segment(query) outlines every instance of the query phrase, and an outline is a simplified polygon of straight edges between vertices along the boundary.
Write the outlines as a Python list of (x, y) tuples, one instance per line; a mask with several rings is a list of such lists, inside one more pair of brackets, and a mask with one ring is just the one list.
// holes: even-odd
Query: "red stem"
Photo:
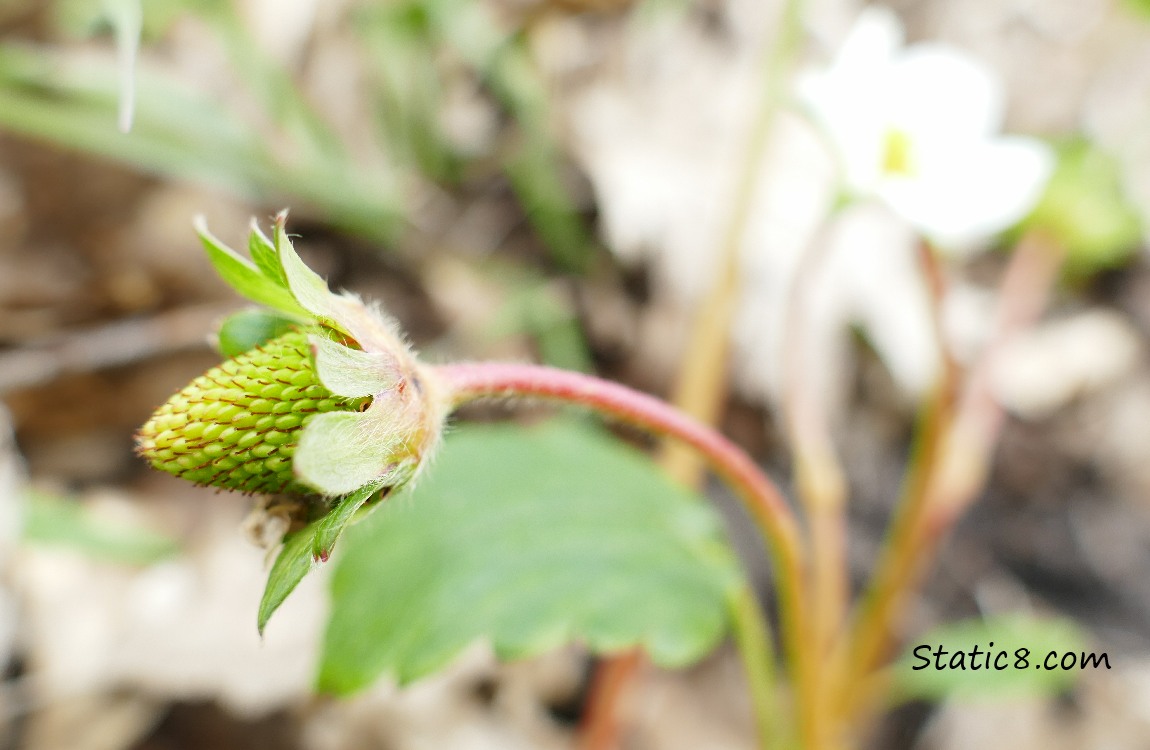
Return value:
[(580, 727), (579, 750), (591, 750), (614, 747), (619, 733), (619, 716), (616, 708), (634, 677), (643, 663), (643, 654), (641, 650), (636, 649), (614, 655), (600, 663), (596, 668), (588, 694), (588, 704), (585, 709)]

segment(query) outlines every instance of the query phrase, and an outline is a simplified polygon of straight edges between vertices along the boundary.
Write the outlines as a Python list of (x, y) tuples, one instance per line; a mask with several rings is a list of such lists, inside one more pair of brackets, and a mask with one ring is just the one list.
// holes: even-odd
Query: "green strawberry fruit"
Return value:
[(334, 411), (358, 411), (366, 407), (371, 398), (348, 399), (333, 395), (317, 378), (306, 330), (297, 329), (268, 341), (209, 370), (163, 404), (137, 434), (137, 452), (158, 469), (193, 482), (248, 493), (312, 493), (308, 487), (295, 480), (291, 461), (303, 427), (317, 414)]

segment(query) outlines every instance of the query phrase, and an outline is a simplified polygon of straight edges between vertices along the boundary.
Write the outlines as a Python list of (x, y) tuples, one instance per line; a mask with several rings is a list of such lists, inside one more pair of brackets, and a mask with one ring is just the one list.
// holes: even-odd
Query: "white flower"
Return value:
[(1053, 167), (1053, 156), (1044, 143), (1026, 137), (996, 136), (1003, 119), (1004, 91), (991, 71), (960, 51), (937, 43), (922, 43), (902, 49), (903, 29), (894, 14), (886, 9), (868, 8), (862, 12), (830, 67), (801, 81), (799, 90), (812, 115), (825, 131), (839, 155), (846, 188), (856, 196), (876, 196), (936, 244), (948, 249), (962, 249), (1005, 229), (1024, 217), (1040, 196)]

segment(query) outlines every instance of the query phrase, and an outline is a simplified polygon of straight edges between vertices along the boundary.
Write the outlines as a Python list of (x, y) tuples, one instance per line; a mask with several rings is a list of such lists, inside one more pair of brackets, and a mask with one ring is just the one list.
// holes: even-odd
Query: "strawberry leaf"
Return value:
[(333, 611), (326, 636), (319, 678), (320, 689), (341, 694), (365, 687), (384, 673), (404, 683), (438, 670), (474, 640), (487, 639), (502, 658), (524, 657), (575, 640), (599, 653), (641, 645), (659, 665), (684, 665), (703, 656), (726, 632), (728, 602), (742, 578), (713, 513), (688, 492), (672, 484), (644, 457), (601, 432), (579, 425), (554, 424), (533, 429), (511, 426), (459, 427), (448, 439), (437, 461), (415, 490), (407, 490), (346, 534), (333, 581)]

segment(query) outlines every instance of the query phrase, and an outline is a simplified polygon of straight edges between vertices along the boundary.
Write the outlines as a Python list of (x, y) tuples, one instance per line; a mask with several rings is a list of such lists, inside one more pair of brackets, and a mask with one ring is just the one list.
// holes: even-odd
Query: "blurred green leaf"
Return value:
[(580, 323), (570, 303), (555, 285), (523, 268), (501, 265), (490, 269), (494, 282), (502, 285), (504, 303), (492, 320), (489, 333), (495, 339), (517, 334), (528, 334), (534, 339), (540, 361), (545, 364), (570, 370), (589, 372), (594, 368)]
[(180, 549), (174, 539), (140, 528), (117, 525), (92, 517), (80, 502), (30, 492), (25, 507), (23, 538), (28, 543), (66, 547), (101, 560), (132, 565), (146, 565), (177, 555)]
[(1121, 183), (1121, 166), (1116, 159), (1102, 151), (1085, 139), (1075, 139), (1058, 146), (1056, 169), (1039, 204), (1023, 224), (1023, 229), (1038, 229), (1053, 236), (1067, 250), (1066, 269), (1071, 276), (1084, 276), (1121, 265), (1130, 259), (1140, 244), (1142, 233), (1140, 216), (1125, 195)]
[(360, 10), (357, 28), (363, 41), (364, 54), (370, 62), (375, 85), (373, 92), (380, 101), (374, 111), (379, 121), (379, 130), (391, 154), (404, 163), (415, 167), (432, 179), (454, 182), (461, 176), (462, 160), (452, 153), (441, 131), (440, 114), (445, 105), (436, 38), (424, 3), (417, 0), (365, 6)]
[(531, 224), (551, 251), (554, 259), (566, 271), (580, 272), (587, 266), (594, 243), (563, 181), (564, 167), (562, 156), (550, 131), (549, 98), (541, 79), (521, 41), (502, 46), (488, 69), (489, 82), (519, 123), (522, 132), (516, 146), (505, 156), (504, 168)]
[(500, 22), (493, 7), (483, 3), (477, 3), (470, 0), (416, 0), (437, 32), (440, 39), (448, 45), (480, 74), (485, 74), (497, 56), (512, 37), (514, 27)]
[(304, 164), (334, 163), (354, 167), (331, 127), (311, 105), (287, 71), (263, 52), (246, 27), (237, 3), (233, 2), (200, 3), (199, 16), (211, 24), (226, 48), (235, 75), (244, 82), (246, 88), (298, 152), (289, 156), (293, 162)]
[(505, 170), (528, 219), (559, 265), (564, 271), (579, 272), (587, 267), (593, 242), (562, 181), (563, 169), (558, 151), (553, 145), (536, 134), (531, 134), (505, 160)]
[[(1050, 651), (1059, 656), (1071, 652), (1077, 657), (1085, 651), (1087, 640), (1078, 627), (1066, 619), (1044, 619), (1023, 615), (1008, 615), (984, 620), (970, 620), (948, 624), (917, 637), (902, 658), (892, 667), (893, 693), (896, 700), (958, 698), (994, 698), (1057, 694), (1072, 686), (1081, 673), (1081, 669), (1065, 670), (1060, 665), (1048, 670), (1043, 663)], [(940, 657), (934, 654), (939, 647), (945, 651)], [(976, 646), (980, 653), (971, 655)], [(938, 668), (939, 660), (945, 668)]]
[(422, 170), (438, 179), (453, 178), (462, 167), (450, 154), (439, 131), (438, 115), (443, 106), (440, 75), (433, 62), (447, 47), (462, 59), (515, 120), (518, 130), (499, 160), (532, 227), (563, 270), (578, 271), (584, 269), (594, 242), (563, 181), (564, 161), (551, 131), (550, 100), (546, 86), (526, 50), (524, 40), (505, 24), (500, 23), (486, 6), (466, 0), (411, 0), (386, 6), (369, 17), (373, 20), (363, 26), (366, 44), (382, 79), (386, 105), (385, 130), (397, 138), (399, 147), (415, 155)]
[(1142, 14), (1150, 19), (1150, 0), (1125, 0), (1128, 7), (1137, 12)]
[(425, 479), (348, 532), (333, 580), (333, 604), (319, 676), (320, 689), (343, 694), (366, 686), (384, 673), (405, 683), (439, 669), (475, 639), (488, 639), (502, 658), (524, 657), (575, 639), (602, 653), (641, 644), (660, 665), (683, 665), (703, 656), (727, 628), (727, 604), (742, 577), (711, 510), (665, 478), (649, 460), (598, 430), (564, 423), (531, 429), (509, 425), (460, 427), (452, 434)]
[[(354, 157), (324, 113), (316, 110), (285, 68), (262, 51), (231, 1), (215, 0), (62, 0), (55, 15), (59, 25), (90, 34), (111, 20), (107, 9), (116, 10), (121, 42), (138, 37), (140, 16), (119, 11), (143, 9), (143, 34), (162, 32), (178, 14), (191, 14), (210, 25), (221, 42), (255, 112), (240, 112), (198, 94), (185, 82), (148, 68), (146, 56), (136, 70), (135, 124), (129, 139), (115, 128), (117, 99), (129, 106), (128, 97), (119, 97), (132, 66), (52, 48), (6, 46), (0, 53), (0, 129), (115, 159), (164, 176), (205, 181), (258, 201), (287, 202), (319, 213), (341, 228), (388, 244), (404, 228), (405, 202), (412, 181), (424, 176), (451, 184), (494, 168), (504, 170), (534, 230), (565, 270), (580, 271), (595, 243), (564, 182), (564, 158), (550, 129), (549, 94), (514, 25), (503, 23), (486, 7), (468, 0), (398, 0), (387, 4), (363, 3), (354, 11), (374, 86), (363, 93), (374, 101), (384, 158), (365, 158), (360, 146)], [(460, 153), (444, 132), (441, 119), (448, 76), (462, 77), (492, 92), (514, 121), (501, 154)]]
[(137, 124), (130, 136), (117, 131), (115, 119), (119, 87), (117, 67), (112, 62), (76, 57), (40, 48), (12, 44), (0, 47), (0, 128), (182, 177), (222, 181), (241, 191), (249, 190), (267, 164), (258, 138), (224, 112), (175, 81), (139, 71)]
[(293, 320), (264, 309), (249, 309), (232, 314), (225, 319), (218, 332), (218, 349), (224, 357), (234, 357), (286, 333), (298, 325), (298, 321)]
[(370, 168), (345, 157), (335, 157), (323, 148), (294, 141), (289, 146), (251, 127), (243, 119), (176, 79), (140, 65), (137, 75), (136, 117), (130, 135), (117, 130), (118, 67), (111, 61), (26, 45), (0, 45), (0, 129), (127, 163), (146, 171), (218, 185), (244, 196), (260, 199), (292, 200), (324, 213), (335, 224), (374, 239), (389, 241), (400, 226), (397, 178), (391, 171)]
[[(67, 35), (88, 37), (106, 31), (110, 21), (105, 3), (119, 0), (54, 0), (51, 4), (51, 20), (55, 27)], [(142, 14), (142, 37), (153, 38), (164, 33), (179, 15), (228, 0), (146, 0), (146, 13)], [(132, 0), (141, 4), (143, 0)]]

